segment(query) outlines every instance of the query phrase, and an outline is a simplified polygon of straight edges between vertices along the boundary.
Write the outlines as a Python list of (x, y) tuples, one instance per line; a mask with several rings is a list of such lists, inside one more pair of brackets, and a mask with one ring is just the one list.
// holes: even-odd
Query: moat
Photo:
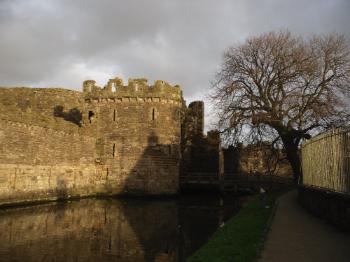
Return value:
[(0, 209), (0, 261), (131, 261), (183, 261), (207, 241), (217, 228), (239, 210), (245, 198), (229, 197), (222, 197), (215, 195), (188, 195), (169, 199), (84, 199), (67, 202), (57, 202), (33, 206), (5, 209)]

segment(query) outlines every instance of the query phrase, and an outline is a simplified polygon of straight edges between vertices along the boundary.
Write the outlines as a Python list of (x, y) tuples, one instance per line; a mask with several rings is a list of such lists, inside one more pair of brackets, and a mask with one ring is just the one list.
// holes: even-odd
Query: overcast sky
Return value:
[(19, 0), (0, 0), (0, 86), (65, 87), (71, 89), (81, 90), (82, 81), (94, 78), (101, 87), (112, 77), (119, 76), (126, 82), (129, 77), (146, 77), (152, 82), (158, 78), (173, 84), (181, 85), (187, 101), (203, 98), (207, 93), (214, 75), (220, 65), (223, 51), (229, 46), (242, 42), (246, 37), (277, 29), (288, 29), (294, 33), (307, 36), (316, 33), (339, 32), (350, 36), (350, 0), (182, 0)]

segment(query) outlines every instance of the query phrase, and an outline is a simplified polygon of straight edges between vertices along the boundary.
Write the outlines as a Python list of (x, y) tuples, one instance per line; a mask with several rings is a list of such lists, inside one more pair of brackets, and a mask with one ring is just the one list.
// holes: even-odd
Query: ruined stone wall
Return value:
[(95, 194), (103, 191), (105, 180), (98, 166), (95, 165), (95, 138), (77, 133), (71, 133), (33, 125), (1, 119), (0, 124), (0, 198), (0, 204), (42, 200), (50, 200), (75, 196), (83, 196)]
[(126, 87), (121, 80), (117, 78), (109, 81), (103, 89), (94, 85), (94, 81), (85, 81), (84, 86), (85, 105), (83, 117), (83, 126), (97, 137), (97, 153), (98, 162), (106, 166), (108, 190), (111, 194), (129, 193), (136, 194), (169, 194), (176, 193), (178, 189), (178, 184), (180, 153), (180, 132), (181, 112), (183, 104), (182, 93), (178, 86), (172, 86), (162, 81), (156, 81), (154, 85), (148, 86), (146, 79), (131, 79)]
[(196, 137), (193, 138), (191, 144), (186, 146), (184, 155), (183, 162), (184, 173), (220, 173), (220, 167), (221, 157), (220, 152), (221, 150), (219, 134), (214, 131), (210, 131), (206, 136)]
[(259, 146), (255, 145), (251, 145), (245, 146), (240, 145), (236, 147), (231, 146), (223, 150), (224, 156), (224, 172), (228, 174), (265, 174), (269, 175), (271, 174), (281, 176), (292, 176), (292, 170), (290, 165), (288, 161), (283, 154), (282, 150), (276, 151), (272, 151), (270, 145), (263, 145)]
[(185, 110), (182, 125), (182, 139), (181, 143), (182, 149), (181, 172), (184, 176), (189, 173), (221, 173), (222, 158), (221, 153), (221, 141), (219, 132), (214, 130), (207, 132), (207, 135), (204, 135), (204, 103), (201, 101), (193, 101)]

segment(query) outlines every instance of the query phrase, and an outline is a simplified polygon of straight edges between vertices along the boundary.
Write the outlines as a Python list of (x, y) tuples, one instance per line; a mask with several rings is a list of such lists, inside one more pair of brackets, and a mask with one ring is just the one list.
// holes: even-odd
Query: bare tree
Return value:
[(225, 133), (238, 140), (260, 136), (264, 136), (271, 140), (280, 141), (286, 151), (288, 159), (292, 165), (294, 177), (296, 182), (301, 175), (298, 147), (302, 139), (308, 139), (314, 134), (328, 128), (341, 126), (348, 123), (350, 110), (349, 106), (350, 86), (350, 66), (349, 43), (343, 35), (332, 34), (305, 39), (293, 35), (287, 31), (265, 33), (256, 37), (249, 38), (241, 45), (228, 48), (224, 54), (221, 68), (212, 87), (212, 99), (216, 106), (219, 119), (219, 128)]

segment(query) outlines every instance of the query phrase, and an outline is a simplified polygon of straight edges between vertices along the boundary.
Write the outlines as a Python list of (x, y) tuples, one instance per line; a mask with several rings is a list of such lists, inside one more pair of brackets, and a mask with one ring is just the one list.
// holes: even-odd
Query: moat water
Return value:
[(145, 261), (183, 261), (207, 241), (220, 225), (232, 216), (237, 213), (244, 199), (232, 197), (223, 197), (212, 195), (199, 195), (195, 196), (183, 196), (172, 199), (146, 199), (84, 199), (67, 202), (61, 202), (18, 208), (0, 209), (0, 261), (34, 261), (38, 262), (61, 261), (126, 261), (130, 262)]

